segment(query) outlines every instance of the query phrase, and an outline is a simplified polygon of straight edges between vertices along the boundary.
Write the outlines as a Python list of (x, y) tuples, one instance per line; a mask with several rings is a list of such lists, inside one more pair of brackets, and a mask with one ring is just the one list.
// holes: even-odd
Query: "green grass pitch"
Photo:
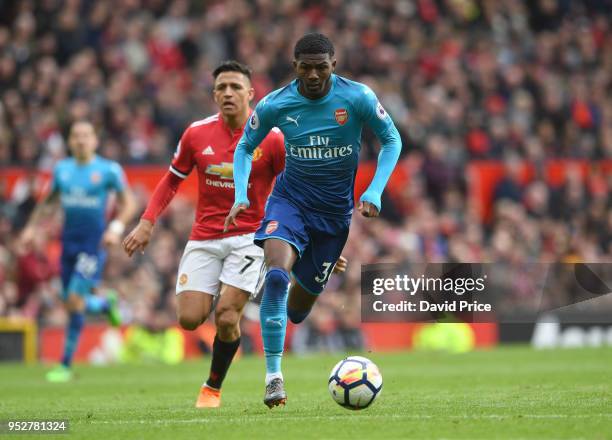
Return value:
[[(196, 439), (264, 438), (268, 439), (339, 438), (363, 439), (382, 438), (442, 438), (449, 439), (502, 438), (597, 439), (612, 438), (612, 349), (573, 349), (549, 351), (536, 351), (523, 347), (511, 347), (458, 355), (436, 353), (364, 354), (379, 365), (384, 379), (383, 393), (369, 409), (353, 412), (339, 407), (329, 396), (326, 384), (330, 369), (343, 355), (318, 355), (302, 358), (286, 356), (283, 367), (289, 401), (286, 407), (269, 410), (262, 403), (264, 366), (262, 357), (243, 357), (231, 367), (223, 392), (223, 407), (212, 410), (197, 410), (193, 407), (198, 389), (208, 370), (209, 358), (172, 367), (156, 365), (99, 367), (77, 366), (78, 379), (71, 384), (49, 384), (44, 381), (45, 368), (41, 366), (27, 367), (13, 364), (0, 366), (0, 419), (70, 419), (70, 433), (53, 438), (105, 439)], [(9, 438), (46, 438), (40, 435), (14, 435)]]

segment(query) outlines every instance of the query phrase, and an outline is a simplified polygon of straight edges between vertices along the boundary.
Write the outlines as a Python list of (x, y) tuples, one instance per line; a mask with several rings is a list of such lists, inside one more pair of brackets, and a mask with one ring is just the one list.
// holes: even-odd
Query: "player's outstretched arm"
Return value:
[(226, 218), (224, 224), (224, 232), (227, 232), (231, 226), (237, 226), (236, 218), (240, 213), (248, 208), (249, 204), (247, 193), (252, 160), (252, 153), (254, 148), (249, 147), (244, 134), (238, 144), (234, 154), (234, 172), (235, 200), (234, 204)]
[(137, 251), (143, 252), (149, 242), (152, 235), (155, 222), (171, 201), (175, 195), (183, 179), (168, 170), (166, 175), (162, 178), (156, 187), (138, 224), (125, 238), (122, 244), (124, 251), (131, 257)]
[(253, 151), (263, 140), (272, 128), (274, 118), (271, 105), (266, 103), (267, 98), (264, 98), (257, 106), (249, 119), (244, 132), (240, 140), (237, 145), (234, 155), (233, 172), (235, 193), (235, 197), (233, 206), (225, 220), (224, 227), (224, 232), (227, 232), (231, 226), (237, 226), (236, 218), (238, 214), (248, 208), (249, 202), (247, 193), (248, 189), (248, 182), (251, 170)]
[(37, 228), (43, 218), (47, 218), (52, 215), (59, 205), (59, 191), (53, 189), (45, 198), (36, 205), (30, 217), (19, 238), (19, 245), (22, 246), (27, 247), (31, 245), (37, 233)]
[(379, 154), (376, 171), (373, 179), (369, 186), (360, 198), (358, 209), (364, 217), (374, 217), (378, 216), (381, 208), (381, 195), (397, 163), (402, 147), (399, 133), (393, 122), (371, 90), (367, 89), (367, 93), (363, 94), (362, 109), (365, 119), (376, 135), (381, 143), (381, 150)]

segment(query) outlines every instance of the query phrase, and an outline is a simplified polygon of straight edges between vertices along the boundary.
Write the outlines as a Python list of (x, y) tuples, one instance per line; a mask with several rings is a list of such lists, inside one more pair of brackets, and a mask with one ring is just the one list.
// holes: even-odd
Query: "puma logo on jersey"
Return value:
[(295, 123), (296, 127), (299, 127), (298, 118), (299, 120), (300, 115), (298, 115), (294, 118), (291, 117), (287, 115), (286, 118), (287, 121)]
[(211, 145), (208, 145), (202, 152), (203, 155), (214, 155), (214, 151)]

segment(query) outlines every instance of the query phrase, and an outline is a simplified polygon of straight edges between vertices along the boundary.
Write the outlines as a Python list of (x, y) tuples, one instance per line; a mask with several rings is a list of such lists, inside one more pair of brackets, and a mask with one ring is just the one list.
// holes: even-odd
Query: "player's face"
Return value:
[(239, 72), (222, 72), (216, 77), (214, 85), (214, 99), (220, 109), (223, 116), (230, 117), (248, 113), (249, 103), (252, 99), (254, 95), (254, 91), (247, 76)]
[(73, 124), (70, 131), (69, 140), (69, 146), (75, 158), (80, 161), (85, 161), (90, 159), (94, 154), (98, 144), (98, 140), (94, 128), (92, 124), (88, 122), (78, 122)]
[(329, 89), (331, 74), (335, 71), (336, 60), (331, 58), (329, 54), (300, 54), (298, 58), (293, 61), (294, 69), (298, 78), (303, 86), (303, 92), (309, 97), (318, 97), (324, 95)]

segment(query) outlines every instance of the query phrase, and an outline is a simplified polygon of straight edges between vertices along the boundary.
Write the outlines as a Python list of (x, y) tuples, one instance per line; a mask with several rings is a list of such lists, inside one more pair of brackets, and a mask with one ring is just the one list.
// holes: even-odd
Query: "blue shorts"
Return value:
[(315, 295), (321, 294), (343, 249), (348, 237), (351, 217), (343, 218), (325, 217), (299, 208), (285, 198), (276, 196), (270, 196), (267, 203), (264, 219), (255, 234), (254, 243), (262, 248), (265, 240), (272, 238), (282, 240), (292, 245), (298, 253), (298, 258), (292, 269), (292, 273), (297, 282), (307, 291)]
[(74, 293), (80, 296), (85, 296), (91, 294), (93, 289), (98, 285), (102, 277), (106, 255), (105, 250), (99, 250), (95, 252), (72, 249), (67, 249), (65, 247), (62, 254), (61, 261), (61, 274), (63, 286), (63, 299), (67, 299), (69, 294)]

